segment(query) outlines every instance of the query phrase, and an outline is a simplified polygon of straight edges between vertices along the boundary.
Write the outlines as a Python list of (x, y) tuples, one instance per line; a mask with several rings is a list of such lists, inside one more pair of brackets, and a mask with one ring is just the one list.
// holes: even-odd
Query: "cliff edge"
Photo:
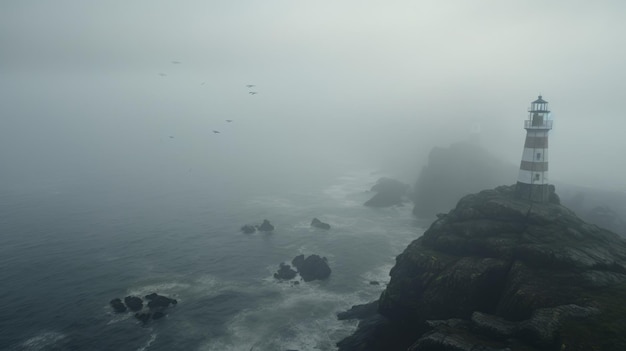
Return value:
[(560, 350), (626, 350), (626, 242), (616, 234), (586, 223), (556, 201), (549, 203), (534, 203), (514, 198), (515, 186), (503, 186), (463, 197), (451, 212), (441, 215), (421, 237), (411, 243), (397, 259), (390, 273), (391, 280), (378, 302), (378, 312), (362, 320), (356, 333), (337, 344), (340, 350), (455, 350)]

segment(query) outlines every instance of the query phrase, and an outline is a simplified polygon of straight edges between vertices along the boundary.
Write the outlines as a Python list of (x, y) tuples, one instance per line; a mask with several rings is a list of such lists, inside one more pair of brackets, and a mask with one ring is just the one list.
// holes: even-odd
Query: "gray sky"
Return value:
[[(334, 167), (381, 167), (416, 176), (430, 148), (465, 139), (473, 126), (480, 125), (482, 143), (497, 155), (518, 165), (523, 150), (525, 110), (540, 92), (550, 102), (555, 122), (550, 145), (551, 179), (586, 185), (598, 184), (626, 190), (625, 102), (626, 98), (626, 1), (504, 1), (500, 0), (412, 1), (225, 1), (35, 1), (0, 1), (0, 158), (6, 178), (16, 182), (43, 177), (86, 177), (99, 175), (141, 179), (159, 169), (161, 178), (175, 183), (184, 172), (225, 178), (240, 174), (291, 175)], [(257, 84), (258, 95), (250, 96), (245, 84)]]

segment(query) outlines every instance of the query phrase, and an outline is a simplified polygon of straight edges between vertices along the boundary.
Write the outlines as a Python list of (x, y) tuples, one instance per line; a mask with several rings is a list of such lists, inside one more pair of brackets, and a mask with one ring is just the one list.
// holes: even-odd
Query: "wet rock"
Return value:
[(151, 319), (151, 313), (145, 312), (139, 312), (134, 315), (136, 319), (140, 321), (145, 324), (146, 323)]
[(256, 228), (260, 231), (267, 232), (273, 231), (275, 228), (266, 218), (261, 225)]
[(110, 305), (111, 305), (115, 312), (120, 313), (125, 312), (127, 311), (127, 307), (122, 303), (121, 299), (117, 298), (110, 300)]
[(408, 346), (402, 340), (410, 340), (411, 350), (559, 350), (563, 347), (568, 350), (626, 350), (626, 324), (623, 317), (626, 313), (623, 297), (626, 293), (626, 242), (616, 234), (587, 223), (557, 202), (531, 202), (515, 197), (515, 186), (504, 186), (463, 197), (452, 211), (436, 220), (422, 236), (412, 242), (397, 259), (390, 273), (391, 279), (379, 300), (378, 312), (390, 326), (410, 325), (414, 327), (396, 331), (396, 338), (390, 338), (384, 323), (375, 328), (358, 328), (354, 340), (367, 340), (367, 345), (381, 345), (376, 348), (344, 348), (339, 350), (406, 350)]
[(311, 223), (311, 226), (317, 228), (326, 230), (330, 230), (331, 227), (330, 224), (322, 222), (318, 218), (314, 218)]
[(376, 315), (378, 308), (378, 300), (365, 304), (352, 306), (349, 310), (342, 312), (338, 313), (336, 317), (340, 320), (361, 319), (369, 318)]
[(474, 312), (471, 317), (471, 321), (474, 328), (482, 334), (487, 335), (495, 339), (504, 340), (513, 337), (517, 330), (519, 324), (495, 316), (479, 312)]
[(255, 232), (256, 232), (256, 228), (254, 226), (250, 225), (245, 225), (241, 227), (241, 231), (246, 234), (251, 234)]
[(155, 320), (159, 319), (164, 317), (166, 315), (162, 312), (158, 311), (152, 314), (152, 319)]
[(363, 205), (373, 207), (387, 207), (396, 205), (400, 205), (404, 202), (404, 198), (408, 193), (410, 186), (394, 179), (386, 178), (380, 178), (377, 182), (370, 190), (377, 193)]
[(325, 257), (323, 258), (317, 255), (312, 255), (305, 258), (304, 259), (304, 255), (299, 255), (292, 260), (292, 264), (298, 269), (298, 272), (304, 281), (306, 282), (314, 280), (322, 280), (327, 278), (331, 275), (331, 270), (329, 266)]
[(152, 310), (158, 310), (167, 308), (171, 303), (171, 305), (175, 305), (177, 304), (177, 300), (173, 299), (153, 293), (154, 294), (147, 295), (146, 297), (149, 301), (147, 305)]
[(124, 298), (124, 302), (129, 309), (134, 312), (139, 311), (143, 308), (143, 302), (141, 298), (133, 296), (128, 296)]
[(290, 280), (296, 277), (297, 273), (296, 271), (292, 269), (290, 265), (284, 263), (280, 263), (278, 272), (274, 274), (274, 278), (281, 280)]

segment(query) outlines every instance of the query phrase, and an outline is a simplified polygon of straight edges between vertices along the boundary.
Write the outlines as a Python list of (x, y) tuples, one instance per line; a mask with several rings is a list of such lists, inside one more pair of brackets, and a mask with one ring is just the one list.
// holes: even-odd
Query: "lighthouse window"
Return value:
[(539, 160), (541, 159), (541, 153), (537, 153), (536, 155), (536, 159)]
[(535, 180), (540, 180), (540, 175), (541, 174), (537, 173), (535, 175)]

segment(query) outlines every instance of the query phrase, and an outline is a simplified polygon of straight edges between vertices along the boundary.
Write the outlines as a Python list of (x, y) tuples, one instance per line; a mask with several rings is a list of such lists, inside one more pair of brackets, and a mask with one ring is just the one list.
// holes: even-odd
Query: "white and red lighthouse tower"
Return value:
[(540, 94), (538, 99), (532, 102), (529, 111), (529, 116), (528, 120), (524, 121), (524, 127), (527, 132), (520, 167), (518, 179), (516, 186), (516, 193), (518, 197), (539, 202), (547, 202), (549, 197), (548, 184), (548, 136), (549, 132), (552, 128), (552, 122), (547, 101), (543, 100)]

